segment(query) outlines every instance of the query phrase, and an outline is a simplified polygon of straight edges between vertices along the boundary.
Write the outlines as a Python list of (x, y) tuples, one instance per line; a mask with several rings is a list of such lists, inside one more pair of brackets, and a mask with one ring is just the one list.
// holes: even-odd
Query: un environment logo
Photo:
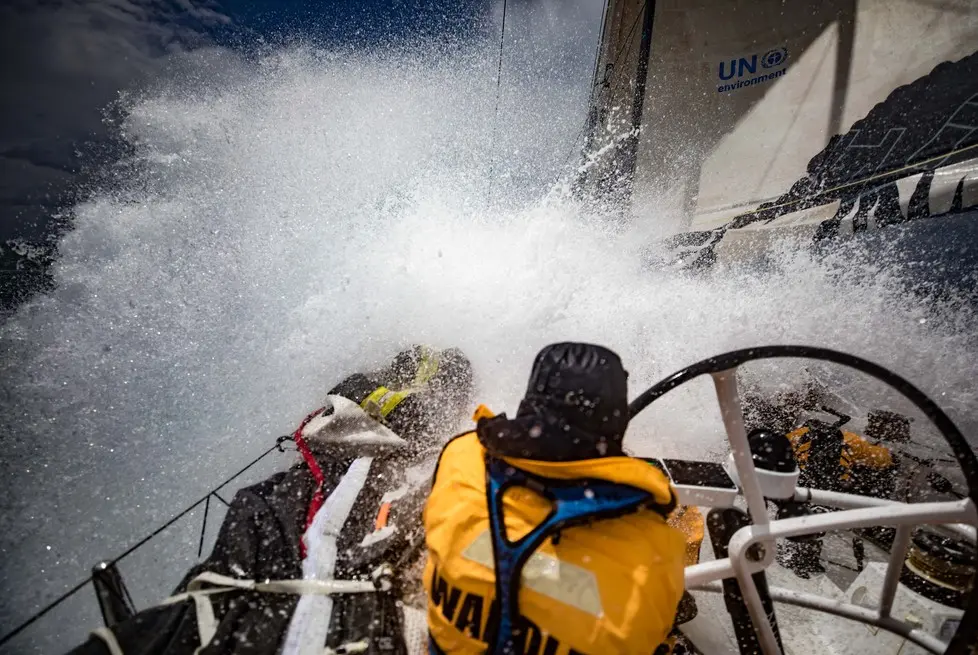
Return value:
[(761, 59), (761, 65), (765, 68), (771, 68), (781, 66), (786, 61), (788, 56), (787, 49), (782, 47), (771, 50), (765, 53)]

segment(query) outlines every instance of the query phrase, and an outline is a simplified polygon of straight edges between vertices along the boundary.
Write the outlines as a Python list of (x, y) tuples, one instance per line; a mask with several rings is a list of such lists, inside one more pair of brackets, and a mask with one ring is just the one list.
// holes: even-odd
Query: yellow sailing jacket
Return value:
[[(687, 547), (683, 532), (669, 526), (663, 516), (674, 504), (674, 491), (663, 474), (649, 463), (628, 456), (567, 462), (547, 462), (508, 458), (504, 461), (524, 471), (551, 479), (596, 479), (629, 485), (650, 492), (662, 511), (644, 508), (617, 518), (597, 520), (588, 526), (564, 528), (557, 543), (547, 540), (524, 566), (519, 601), (525, 655), (547, 655), (652, 653), (671, 631), (683, 589)], [(474, 432), (453, 439), (442, 452), (424, 514), (428, 555), (423, 581), (428, 595), (428, 624), (433, 639), (445, 653), (485, 653), (488, 626), (495, 625), (493, 549), (489, 526), (484, 449)], [(508, 539), (515, 541), (541, 523), (550, 511), (550, 502), (525, 487), (514, 487), (505, 492), (503, 504)]]
[(680, 505), (668, 518), (668, 524), (682, 532), (685, 538), (686, 551), (685, 558), (685, 566), (691, 566), (699, 563), (701, 547), (705, 534), (705, 518), (698, 507), (687, 505)]

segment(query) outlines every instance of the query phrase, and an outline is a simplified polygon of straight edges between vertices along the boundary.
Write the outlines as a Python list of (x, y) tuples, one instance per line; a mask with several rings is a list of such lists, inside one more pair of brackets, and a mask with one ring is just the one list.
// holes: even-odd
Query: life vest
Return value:
[[(555, 537), (543, 542), (525, 562), (517, 592), (522, 653), (554, 655), (620, 653), (651, 653), (668, 637), (684, 587), (684, 566), (687, 548), (683, 533), (667, 524), (665, 517), (675, 508), (675, 494), (664, 475), (649, 463), (631, 457), (609, 457), (582, 461), (548, 462), (511, 458), (499, 459), (511, 469), (559, 483), (585, 479), (625, 485), (648, 500), (643, 507), (613, 518), (595, 519), (592, 524), (563, 528)], [(428, 624), (435, 648), (448, 653), (485, 653), (500, 618), (499, 604), (495, 602), (494, 555), (487, 490), (487, 455), (475, 432), (452, 439), (442, 452), (424, 513), (428, 558), (423, 579), (428, 598)], [(546, 520), (553, 507), (549, 501), (526, 486), (510, 486), (502, 496), (503, 515), (508, 540), (517, 542)]]

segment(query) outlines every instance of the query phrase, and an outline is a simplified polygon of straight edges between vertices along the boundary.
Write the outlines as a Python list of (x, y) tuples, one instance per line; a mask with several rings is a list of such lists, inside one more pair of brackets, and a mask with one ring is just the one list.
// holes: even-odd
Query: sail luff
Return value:
[(645, 98), (637, 99), (635, 93), (640, 77), (640, 66), (647, 65), (652, 31), (644, 29), (643, 18), (652, 0), (609, 0), (605, 8), (605, 18), (589, 116), (588, 132), (585, 141), (585, 152), (604, 152), (599, 161), (591, 161), (578, 182), (578, 187), (590, 195), (626, 199), (629, 194), (627, 186), (631, 176), (629, 151), (628, 136), (641, 119), (641, 108)]
[[(632, 132), (629, 136), (625, 153), (625, 161), (623, 173), (625, 177), (624, 184), (630, 187), (634, 179), (640, 135), (643, 125), (643, 112), (646, 93), (656, 4), (655, 0), (646, 0), (642, 12), (642, 31), (637, 63), (631, 115), (631, 124)], [(653, 127), (648, 125), (643, 128), (647, 131)]]

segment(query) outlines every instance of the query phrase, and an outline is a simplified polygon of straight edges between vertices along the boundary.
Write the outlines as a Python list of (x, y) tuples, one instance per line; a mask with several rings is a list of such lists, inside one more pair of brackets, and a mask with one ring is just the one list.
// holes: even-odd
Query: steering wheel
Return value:
[[(823, 348), (793, 345), (774, 345), (727, 352), (690, 365), (656, 383), (630, 403), (631, 419), (666, 393), (704, 374), (713, 376), (724, 423), (752, 522), (731, 538), (730, 561), (725, 567), (712, 566), (712, 573), (699, 575), (698, 580), (714, 580), (736, 576), (743, 589), (752, 621), (765, 653), (769, 655), (781, 652), (772, 628), (761, 608), (761, 601), (750, 575), (764, 570), (773, 561), (769, 553), (764, 557), (764, 543), (778, 537), (810, 534), (827, 527), (841, 530), (884, 522), (899, 526), (878, 611), (874, 612), (852, 606), (843, 611), (830, 604), (819, 605), (818, 596), (798, 604), (875, 625), (909, 639), (933, 652), (939, 640), (912, 635), (913, 627), (889, 615), (898, 580), (889, 569), (900, 566), (910, 540), (910, 532), (916, 525), (963, 522), (973, 525), (978, 521), (978, 460), (973, 449), (946, 413), (924, 393), (899, 375), (873, 362), (841, 352)], [(856, 369), (890, 386), (915, 405), (934, 425), (951, 448), (967, 486), (967, 496), (957, 503), (895, 503), (875, 508), (881, 517), (873, 518), (865, 505), (860, 509), (855, 496), (848, 506), (838, 493), (839, 507), (858, 507), (824, 515), (807, 529), (791, 519), (770, 522), (748, 445), (737, 388), (736, 369), (747, 362), (774, 358), (805, 358), (826, 361)], [(974, 585), (967, 599), (963, 615), (956, 630), (944, 651), (945, 655), (965, 655), (978, 640), (978, 585)], [(915, 505), (921, 510), (932, 506), (946, 521), (926, 511), (912, 511)], [(735, 559), (735, 551), (740, 553), (741, 562)]]

